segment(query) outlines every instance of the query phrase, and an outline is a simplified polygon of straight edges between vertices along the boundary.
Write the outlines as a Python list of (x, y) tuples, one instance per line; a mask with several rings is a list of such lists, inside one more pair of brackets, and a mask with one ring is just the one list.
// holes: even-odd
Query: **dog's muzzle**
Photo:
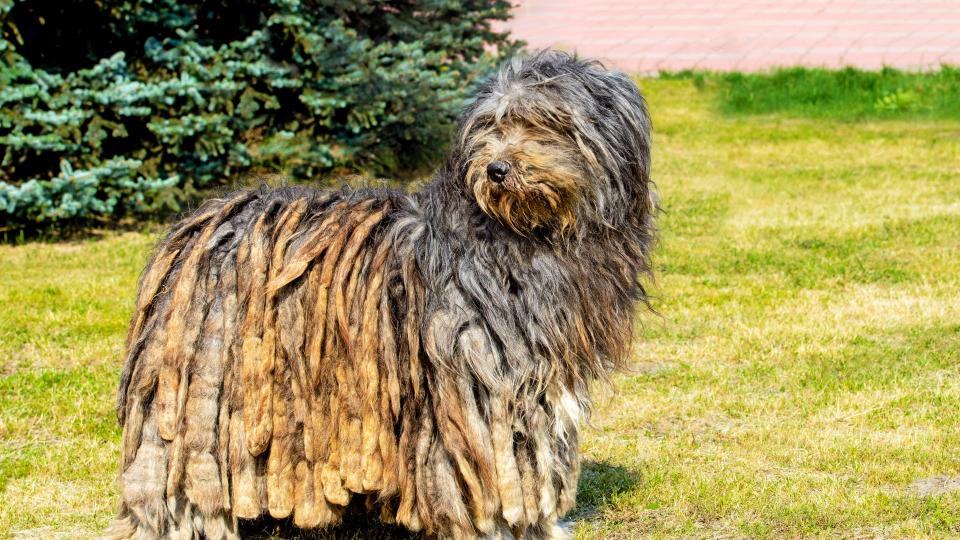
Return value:
[(498, 184), (503, 182), (510, 171), (511, 167), (509, 164), (503, 161), (492, 161), (487, 167), (487, 174), (489, 179), (493, 182)]

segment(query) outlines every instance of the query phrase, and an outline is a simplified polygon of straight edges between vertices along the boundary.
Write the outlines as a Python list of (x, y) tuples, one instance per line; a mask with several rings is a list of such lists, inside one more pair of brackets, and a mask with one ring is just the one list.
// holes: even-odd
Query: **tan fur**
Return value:
[(122, 510), (110, 533), (115, 538), (237, 538), (244, 520), (271, 517), (308, 529), (334, 526), (347, 514), (362, 510), (431, 538), (569, 539), (570, 531), (559, 521), (574, 507), (580, 468), (578, 426), (590, 411), (589, 384), (627, 362), (636, 302), (647, 298), (637, 276), (649, 271), (654, 198), (649, 187), (649, 118), (639, 92), (628, 78), (556, 52), (510, 66), (480, 90), (465, 112), (451, 159), (418, 195), (380, 189), (334, 191), (299, 188), (245, 190), (208, 203), (175, 225), (160, 244), (143, 274), (127, 340), (127, 352), (118, 400), (118, 417), (124, 425), (121, 453)]
[[(392, 201), (332, 202), (317, 216), (307, 211), (317, 200), (301, 197), (282, 203), (268, 201), (246, 230), (235, 230), (230, 219), (244, 208), (226, 201), (192, 233), (174, 233), (173, 262), (162, 244), (156, 259), (168, 274), (143, 280), (148, 293), (160, 294), (172, 283), (170, 297), (137, 304), (152, 306), (132, 322), (144, 333), (131, 339), (131, 354), (140, 355), (125, 402), (125, 505), (138, 508), (138, 528), (165, 529), (172, 538), (196, 519), (209, 524), (209, 534), (225, 538), (236, 533), (236, 519), (291, 517), (300, 528), (335, 525), (355, 497), (380, 507), (381, 515), (412, 530), (443, 531), (459, 539), (521, 530), (558, 519), (572, 502), (573, 484), (555, 478), (560, 467), (550, 462), (559, 450), (545, 437), (553, 428), (538, 402), (516, 403), (510, 380), (494, 369), (498, 357), (481, 331), (459, 332), (471, 315), (459, 308), (435, 311), (422, 333), (425, 292), (410, 253), (410, 243), (422, 229), (415, 221), (388, 222)], [(151, 387), (159, 389), (152, 403), (142, 398)], [(448, 293), (457, 304), (465, 302), (451, 288)], [(518, 433), (532, 431), (541, 436), (518, 437)], [(223, 248), (225, 241), (237, 244), (234, 251)], [(453, 374), (468, 365), (470, 373)]]

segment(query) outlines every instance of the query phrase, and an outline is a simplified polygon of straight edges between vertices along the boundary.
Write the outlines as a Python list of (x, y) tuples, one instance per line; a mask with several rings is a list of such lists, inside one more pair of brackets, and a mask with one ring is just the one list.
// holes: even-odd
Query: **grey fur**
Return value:
[[(228, 538), (238, 535), (238, 518), (293, 516), (299, 527), (322, 527), (337, 523), (350, 501), (364, 501), (385, 519), (434, 536), (460, 538), (567, 538), (570, 532), (559, 521), (574, 504), (579, 471), (578, 426), (590, 412), (588, 384), (627, 364), (636, 304), (648, 302), (639, 278), (650, 275), (655, 206), (650, 175), (650, 121), (643, 98), (629, 77), (559, 52), (546, 51), (509, 63), (481, 87), (460, 118), (456, 147), (431, 184), (417, 194), (365, 189), (334, 192), (300, 188), (247, 190), (211, 202), (173, 227), (143, 274), (116, 409), (124, 426), (123, 503), (111, 537)], [(482, 172), (492, 158), (511, 164), (510, 177), (496, 185)]]

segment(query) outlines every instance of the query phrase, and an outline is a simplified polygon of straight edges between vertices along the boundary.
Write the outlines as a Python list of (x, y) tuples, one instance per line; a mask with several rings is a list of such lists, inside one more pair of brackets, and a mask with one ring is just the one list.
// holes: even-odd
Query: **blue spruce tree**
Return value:
[(443, 148), (469, 83), (496, 61), (488, 51), (510, 52), (517, 44), (491, 28), (491, 22), (508, 18), (508, 1), (190, 0), (59, 0), (55, 2), (0, 0), (0, 230), (47, 228), (54, 225), (95, 223), (175, 206), (202, 188), (252, 174), (278, 172), (300, 181), (334, 169), (391, 173), (428, 164)]

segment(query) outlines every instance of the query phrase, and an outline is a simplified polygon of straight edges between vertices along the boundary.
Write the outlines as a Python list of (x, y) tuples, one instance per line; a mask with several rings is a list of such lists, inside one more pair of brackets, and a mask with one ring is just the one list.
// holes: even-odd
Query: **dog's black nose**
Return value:
[(496, 183), (500, 183), (503, 182), (510, 170), (510, 166), (508, 163), (501, 161), (492, 161), (487, 167), (487, 173), (490, 180)]

